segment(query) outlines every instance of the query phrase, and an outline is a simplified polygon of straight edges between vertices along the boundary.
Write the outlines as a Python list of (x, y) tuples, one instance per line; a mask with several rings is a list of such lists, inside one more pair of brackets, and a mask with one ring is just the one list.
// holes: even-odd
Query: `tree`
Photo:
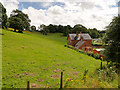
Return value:
[[(30, 28), (30, 24), (31, 20), (29, 18), (27, 14), (25, 14), (21, 11), (16, 9), (17, 10), (13, 10), (11, 14), (9, 19), (10, 25), (10, 27), (15, 28), (17, 28), (19, 31), (20, 32), (22, 32), (24, 30), (29, 30)], [(15, 21), (17, 19), (19, 22), (19, 25), (22, 25), (20, 26), (16, 25), (18, 22)], [(15, 22), (11, 21), (11, 20), (15, 20), (13, 21)], [(15, 26), (13, 26), (14, 23)], [(19, 20), (18, 19), (19, 17)], [(20, 21), (20, 19), (21, 19), (21, 20)], [(12, 22), (12, 23), (11, 24), (11, 22)], [(16, 26), (17, 26), (18, 27), (16, 27)], [(21, 29), (21, 27), (22, 27), (22, 28)]]
[(108, 44), (109, 43), (109, 39), (107, 37), (106, 32), (102, 38), (102, 42), (105, 44)]
[(99, 37), (99, 33), (97, 29), (95, 28), (91, 29), (88, 29), (88, 31), (89, 33), (92, 38), (98, 38)]
[(24, 28), (24, 24), (22, 20), (20, 18), (16, 17), (10, 17), (9, 19), (10, 27), (15, 29), (14, 30), (15, 33), (17, 28), (19, 31), (18, 32), (22, 33), (22, 32)]
[(58, 31), (59, 33), (63, 33), (63, 28), (65, 28), (61, 25), (58, 26)]
[(55, 26), (51, 24), (47, 26), (49, 30), (50, 33), (55, 33), (56, 32), (55, 27)]
[(40, 24), (41, 32), (43, 35), (47, 35), (49, 32), (49, 31), (48, 27), (43, 24), (41, 26)]
[[(63, 33), (64, 29), (64, 26), (60, 25), (55, 25), (51, 24), (47, 26), (49, 30), (50, 33)], [(69, 27), (70, 29), (70, 26)]]
[(88, 33), (87, 28), (80, 24), (78, 24), (74, 26), (72, 33), (76, 33), (78, 31), (79, 34), (80, 32), (83, 33)]
[(0, 1), (0, 13), (2, 13), (0, 16), (0, 21), (2, 21), (2, 28), (7, 28), (6, 22), (7, 24), (7, 17), (6, 10)]
[(32, 27), (31, 25), (31, 30), (34, 31), (36, 31), (36, 27), (33, 25)]
[(65, 26), (64, 25), (63, 31), (63, 35), (66, 36), (70, 33), (71, 33), (72, 27), (69, 25)]
[(106, 48), (105, 52), (104, 52), (106, 57), (111, 61), (113, 62), (117, 62), (120, 63), (120, 56), (119, 58), (120, 54), (120, 16), (115, 17), (113, 18), (111, 23), (106, 27), (107, 32), (106, 33), (106, 39), (110, 42), (107, 44), (109, 44)]
[(104, 30), (102, 31), (98, 31), (99, 35), (99, 37), (103, 37), (105, 35), (106, 31)]

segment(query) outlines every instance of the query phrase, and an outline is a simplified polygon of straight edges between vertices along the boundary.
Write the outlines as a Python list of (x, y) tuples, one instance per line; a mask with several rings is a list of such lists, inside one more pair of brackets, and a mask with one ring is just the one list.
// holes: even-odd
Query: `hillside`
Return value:
[(49, 34), (45, 36), (39, 33), (35, 33), (25, 32), (22, 34), (6, 30), (3, 30), (2, 41), (2, 82), (3, 88), (13, 88), (11, 87), (18, 88), (25, 88), (27, 80), (30, 80), (31, 86), (32, 87), (37, 87), (46, 88), (50, 87), (55, 88), (59, 88), (59, 81), (60, 73), (62, 70), (64, 75), (63, 80), (63, 85), (65, 85), (65, 81), (68, 77), (69, 78), (73, 80), (79, 80), (81, 84), (70, 86), (67, 87), (76, 87), (80, 88), (85, 87), (96, 87), (94, 86), (86, 86), (81, 83), (85, 68), (86, 69), (88, 69), (87, 77), (92, 77), (94, 72), (100, 65), (100, 61), (88, 56), (77, 52), (64, 46), (66, 43), (66, 37), (63, 37), (61, 33), (53, 34)]

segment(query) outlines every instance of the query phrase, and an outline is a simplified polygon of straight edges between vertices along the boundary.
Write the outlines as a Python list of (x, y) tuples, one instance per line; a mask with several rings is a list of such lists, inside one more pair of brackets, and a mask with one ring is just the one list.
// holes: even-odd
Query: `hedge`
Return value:
[(96, 59), (101, 59), (99, 54), (95, 53), (97, 54), (93, 54), (92, 52), (85, 52), (84, 50), (78, 49), (70, 45), (63, 45), (66, 47), (76, 50), (76, 51), (87, 55), (92, 57)]

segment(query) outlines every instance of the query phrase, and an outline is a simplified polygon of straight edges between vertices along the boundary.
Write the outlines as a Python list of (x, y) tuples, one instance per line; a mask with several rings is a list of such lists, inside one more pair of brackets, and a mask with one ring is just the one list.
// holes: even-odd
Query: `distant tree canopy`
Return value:
[(66, 36), (70, 33), (72, 33), (72, 27), (69, 25), (65, 26), (64, 25), (63, 31), (63, 35)]
[(89, 33), (92, 38), (98, 38), (99, 37), (99, 33), (97, 29), (95, 28), (91, 29), (88, 29), (88, 31)]
[(14, 30), (15, 32), (17, 28), (19, 31), (17, 32), (22, 32), (24, 30), (29, 30), (30, 28), (30, 24), (31, 20), (29, 19), (28, 15), (23, 13), (23, 12), (16, 9), (17, 10), (13, 10), (9, 18), (10, 27), (16, 29)]
[(107, 30), (102, 30), (104, 31), (98, 31), (99, 35), (99, 37), (103, 37), (105, 35), (106, 31)]
[(57, 29), (55, 25), (50, 24), (50, 25), (47, 26), (49, 30), (50, 33), (54, 33), (58, 30), (55, 29)]
[(120, 18), (118, 15), (116, 18), (115, 16), (112, 20), (112, 21), (106, 28), (107, 32), (106, 30), (106, 35), (105, 39), (106, 39), (108, 44), (109, 44), (106, 48), (105, 52), (104, 52), (107, 58), (113, 62), (117, 62), (120, 63)]
[(80, 32), (83, 33), (88, 33), (88, 32), (87, 28), (80, 24), (78, 24), (74, 26), (72, 33), (76, 33), (78, 30), (79, 34)]
[(36, 26), (32, 25), (31, 27), (31, 31), (36, 31)]
[(7, 17), (6, 10), (0, 1), (0, 14), (1, 12), (0, 17), (0, 22), (2, 22), (2, 28), (7, 28)]
[[(45, 27), (47, 27), (47, 33), (63, 33), (64, 36), (66, 36), (71, 33), (77, 33), (75, 32), (81, 33), (79, 32), (84, 33), (89, 33), (92, 38), (96, 38), (103, 37), (105, 33), (105, 31), (99, 31), (95, 28), (91, 29), (90, 28), (88, 29), (84, 26), (80, 24), (75, 25), (73, 28), (69, 25), (64, 26), (60, 25), (55, 25), (51, 24)], [(43, 27), (39, 27), (39, 31), (42, 30), (43, 33), (43, 29), (41, 29)], [(42, 25), (41, 24), (41, 26), (42, 26)]]
[(49, 33), (63, 33), (64, 29), (64, 26), (60, 25), (55, 25), (51, 24), (47, 26), (49, 30)]
[(43, 35), (47, 35), (49, 32), (49, 30), (47, 26), (43, 24), (41, 26), (40, 24), (40, 28), (39, 26), (40, 31)]

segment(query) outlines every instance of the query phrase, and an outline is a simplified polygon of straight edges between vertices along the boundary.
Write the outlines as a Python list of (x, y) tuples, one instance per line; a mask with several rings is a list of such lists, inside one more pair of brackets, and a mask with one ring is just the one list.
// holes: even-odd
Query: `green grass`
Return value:
[[(46, 36), (36, 32), (32, 33), (26, 33), (24, 32), (23, 34), (19, 33), (12, 32), (7, 30), (3, 30), (2, 41), (2, 87), (5, 88), (25, 88), (27, 83), (27, 80), (29, 80), (31, 84), (31, 88), (33, 86), (43, 88), (49, 88), (47, 87), (55, 88), (59, 88), (60, 81), (59, 76), (60, 78), (60, 73), (62, 70), (64, 75), (63, 80), (63, 84), (64, 86), (66, 78), (70, 78), (73, 80), (78, 80), (82, 81), (83, 74), (85, 69), (88, 69), (88, 74), (87, 72), (88, 77), (92, 77), (93, 76), (93, 72), (100, 66), (100, 60), (97, 60), (84, 54), (79, 53), (74, 50), (73, 50), (63, 46), (67, 43), (67, 38), (62, 36), (63, 35), (59, 33), (55, 34), (49, 34)], [(76, 87), (81, 88), (85, 86), (86, 87), (93, 87), (91, 86), (87, 86), (80, 84), (81, 85), (77, 85), (69, 86), (70, 87)]]

